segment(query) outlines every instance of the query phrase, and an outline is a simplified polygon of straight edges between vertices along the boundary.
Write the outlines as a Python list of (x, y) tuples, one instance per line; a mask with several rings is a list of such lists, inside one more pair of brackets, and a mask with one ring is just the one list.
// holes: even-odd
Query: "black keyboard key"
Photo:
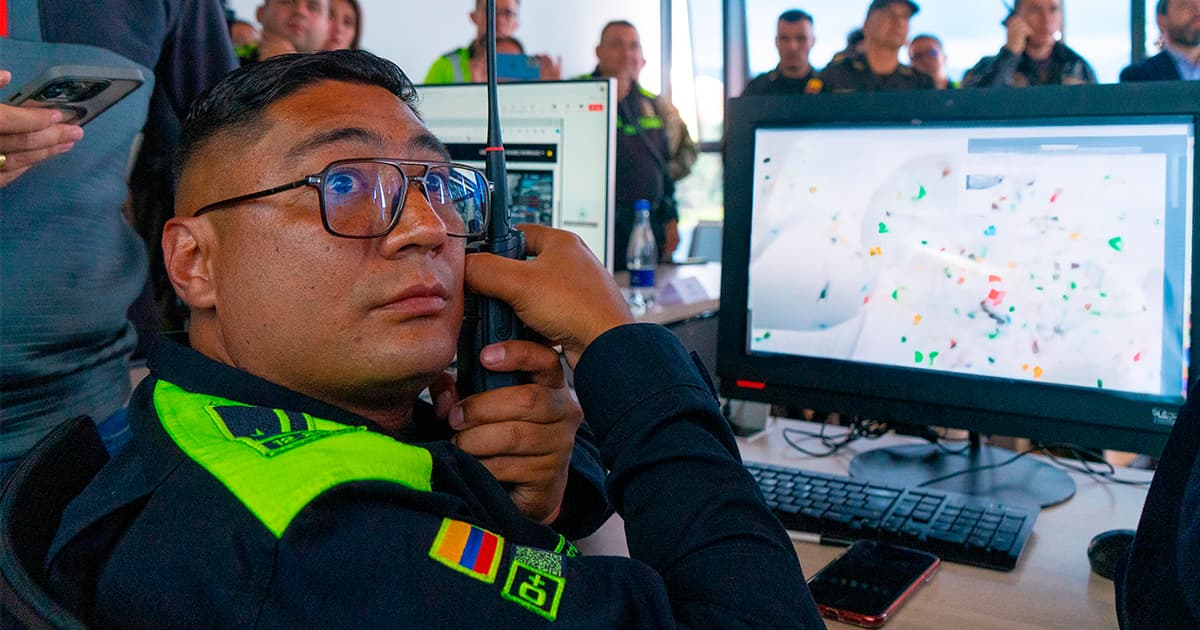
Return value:
[(999, 505), (964, 495), (932, 489), (891, 487), (880, 484), (866, 484), (841, 476), (810, 472), (794, 468), (751, 463), (745, 465), (759, 485), (768, 504), (787, 528), (837, 536), (887, 540), (927, 550), (942, 556), (943, 560), (1008, 571), (1014, 567), (1036, 522), (1037, 512), (1024, 507)]

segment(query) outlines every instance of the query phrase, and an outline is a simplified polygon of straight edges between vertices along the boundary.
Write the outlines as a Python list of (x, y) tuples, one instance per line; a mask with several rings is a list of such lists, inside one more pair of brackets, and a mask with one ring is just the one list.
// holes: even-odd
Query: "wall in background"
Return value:
[[(609, 0), (599, 3), (552, 0), (523, 0), (518, 37), (529, 52), (542, 52), (562, 56), (563, 76), (570, 77), (590, 72), (595, 66), (594, 48), (598, 42), (600, 29), (610, 20), (626, 19), (638, 26), (647, 62), (642, 78), (643, 86), (657, 93), (661, 88), (661, 35), (660, 6), (657, 0)], [(467, 43), (474, 36), (474, 27), (468, 16), (475, 0), (445, 0), (441, 2), (420, 3), (389, 0), (360, 0), (365, 17), (362, 38), (363, 47), (400, 65), (415, 81), (420, 81), (433, 61), (442, 54)], [(255, 10), (262, 3), (257, 0), (233, 0), (230, 4), (242, 19), (255, 23)]]

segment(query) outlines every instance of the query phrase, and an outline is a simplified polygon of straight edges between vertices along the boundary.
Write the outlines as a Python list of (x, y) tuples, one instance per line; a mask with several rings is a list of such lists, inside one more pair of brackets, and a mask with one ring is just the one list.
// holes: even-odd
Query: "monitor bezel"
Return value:
[[(754, 143), (758, 129), (863, 125), (917, 126), (925, 124), (1005, 123), (1017, 120), (1069, 120), (1167, 116), (1191, 119), (1194, 132), (1200, 132), (1200, 85), (1176, 82), (1155, 84), (985, 89), (943, 92), (868, 93), (781, 97), (744, 97), (731, 100), (727, 113), (724, 248), (717, 370), (723, 395), (733, 398), (812, 408), (899, 422), (959, 428), (990, 435), (1004, 435), (1157, 455), (1162, 451), (1181, 400), (1169, 402), (1154, 397), (1125, 392), (1072, 387), (801, 356), (748, 353), (748, 277), (755, 156)], [(1200, 160), (1193, 156), (1192, 258), (1200, 245), (1200, 226), (1194, 222), (1200, 207)], [(1191, 279), (1191, 330), (1198, 331), (1200, 276), (1194, 268)], [(1194, 336), (1189, 351), (1190, 379), (1200, 370), (1200, 349)], [(1136, 427), (1126, 418), (1148, 418), (1148, 423)]]
[[(609, 272), (613, 272), (614, 258), (614, 239), (616, 203), (615, 187), (617, 128), (616, 120), (617, 94), (616, 78), (586, 77), (586, 78), (539, 81), (503, 81), (498, 86), (499, 91), (515, 87), (568, 85), (575, 86), (582, 84), (603, 84), (607, 86), (606, 98), (607, 140), (605, 147), (606, 182), (605, 195), (605, 233), (604, 256), (601, 261)], [(418, 97), (417, 110), (424, 123), (426, 114), (422, 107), (423, 96), (426, 89), (475, 90), (484, 90), (483, 97), (486, 101), (486, 83), (443, 83), (425, 84), (414, 84)], [(503, 102), (505, 96), (501, 93), (497, 96)], [(503, 129), (503, 113), (500, 121)]]

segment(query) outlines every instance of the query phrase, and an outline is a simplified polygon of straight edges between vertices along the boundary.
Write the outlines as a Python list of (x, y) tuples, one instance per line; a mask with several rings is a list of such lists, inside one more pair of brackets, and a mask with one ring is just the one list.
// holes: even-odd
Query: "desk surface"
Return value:
[[(655, 304), (643, 314), (638, 315), (638, 321), (666, 325), (717, 312), (719, 308), (719, 298), (721, 279), (721, 267), (719, 263), (704, 263), (706, 264), (683, 265), (663, 264), (656, 269), (656, 286), (660, 292), (673, 280), (687, 278), (695, 278), (703, 287), (708, 299), (698, 300), (688, 303), (664, 305), (660, 303)], [(629, 287), (629, 272), (623, 271), (614, 273), (614, 278), (624, 291)]]
[[(1078, 488), (1075, 497), (1062, 504), (1043, 510), (1014, 572), (1000, 572), (948, 562), (884, 627), (890, 630), (941, 628), (1002, 629), (1085, 628), (1117, 628), (1113, 583), (1091, 573), (1085, 550), (1093, 535), (1110, 529), (1135, 528), (1146, 496), (1146, 487), (1105, 483), (1071, 472)], [(827, 458), (812, 458), (790, 448), (781, 435), (782, 426), (819, 426), (788, 420), (771, 420), (762, 434), (737, 440), (744, 459), (792, 466), (838, 474), (848, 474), (849, 461), (859, 452), (893, 444), (911, 443), (915, 440), (891, 435), (872, 441), (860, 441)], [(616, 516), (596, 534), (579, 543), (585, 553), (626, 554), (622, 522)], [(841, 552), (840, 548), (804, 543), (794, 543), (806, 576), (812, 575)], [(1119, 469), (1120, 478), (1133, 480), (1150, 480), (1150, 471)], [(849, 625), (828, 621), (830, 628), (854, 628)]]

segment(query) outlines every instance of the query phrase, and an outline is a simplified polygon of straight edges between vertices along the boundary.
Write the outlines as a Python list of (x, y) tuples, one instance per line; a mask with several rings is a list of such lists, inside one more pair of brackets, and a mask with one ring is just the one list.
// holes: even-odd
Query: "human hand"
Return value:
[(568, 390), (557, 352), (533, 341), (507, 341), (488, 346), (480, 353), (480, 361), (487, 369), (498, 372), (525, 372), (531, 375), (532, 383), (482, 392), (458, 402), (452, 380), (446, 374), (429, 387), (435, 403), (435, 412), (459, 432), (451, 439), (462, 450), (474, 456), (502, 483), (508, 486), (515, 505), (527, 518), (547, 524), (553, 522), (560, 512), (566, 486), (576, 431), (583, 419), (583, 412)]
[(1007, 35), (1007, 40), (1005, 46), (1009, 51), (1015, 55), (1021, 55), (1025, 52), (1029, 39), (1033, 32), (1028, 22), (1015, 14), (1006, 21)]
[(539, 80), (546, 81), (560, 80), (562, 78), (561, 65), (561, 55), (552, 58), (548, 55), (544, 54), (533, 55), (538, 61), (540, 69)]
[[(46, 159), (70, 150), (83, 135), (83, 129), (77, 125), (61, 124), (63, 113), (55, 109), (45, 108), (22, 107), (0, 104), (0, 155), (4, 156), (0, 169), (0, 188), (18, 178), (32, 166)], [(0, 88), (11, 82), (11, 72), (0, 70)]]
[(679, 247), (680, 239), (678, 228), (678, 222), (674, 220), (664, 223), (664, 233), (665, 239), (661, 258), (663, 261), (670, 262), (676, 249)]
[(469, 254), (466, 258), (465, 281), (469, 288), (483, 295), (499, 299), (510, 305), (523, 323), (553, 344), (562, 346), (568, 365), (574, 368), (581, 354), (590, 343), (609, 329), (634, 321), (619, 289), (609, 273), (576, 234), (539, 225), (523, 224), (517, 227), (525, 234), (528, 254), (536, 257), (532, 260), (515, 260), (484, 253)]

